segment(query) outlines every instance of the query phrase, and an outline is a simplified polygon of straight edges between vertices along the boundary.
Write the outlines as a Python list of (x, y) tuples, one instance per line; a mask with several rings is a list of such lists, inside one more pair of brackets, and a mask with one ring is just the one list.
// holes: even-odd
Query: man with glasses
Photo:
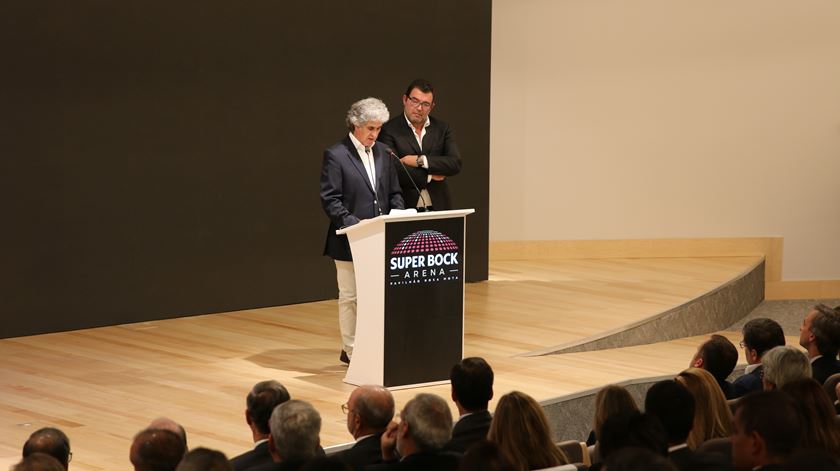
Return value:
[(761, 359), (764, 353), (777, 346), (782, 346), (786, 343), (782, 327), (776, 322), (767, 318), (756, 318), (747, 322), (742, 329), (743, 339), (739, 344), (743, 349), (748, 364), (743, 375), (733, 382), (733, 397), (738, 398), (752, 392), (763, 390), (763, 369), (761, 363)]
[(353, 390), (346, 404), (342, 405), (342, 411), (347, 415), (347, 428), (349, 432), (355, 439), (355, 444), (351, 448), (338, 453), (337, 457), (354, 468), (358, 469), (381, 461), (381, 437), (386, 428), (394, 417), (395, 407), (393, 396), (387, 389), (381, 386), (365, 385)]
[(461, 158), (450, 126), (430, 114), (435, 105), (434, 88), (430, 82), (422, 79), (416, 79), (409, 84), (402, 98), (405, 114), (396, 116), (383, 125), (378, 141), (389, 147), (401, 161), (406, 170), (398, 169), (399, 178), (406, 207), (413, 207), (440, 210), (452, 209), (453, 205), (447, 182), (447, 178), (459, 174), (461, 167)]
[(837, 357), (840, 346), (840, 309), (829, 307), (823, 304), (813, 306), (803, 321), (800, 331), (800, 345), (806, 349), (810, 360), (814, 379), (822, 384), (832, 375), (840, 372), (840, 362)]

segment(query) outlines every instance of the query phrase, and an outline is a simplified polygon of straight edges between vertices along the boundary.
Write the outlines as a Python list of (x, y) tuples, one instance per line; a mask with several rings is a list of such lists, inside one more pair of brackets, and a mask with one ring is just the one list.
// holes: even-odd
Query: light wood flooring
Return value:
[[(19, 460), (21, 446), (31, 432), (43, 426), (58, 426), (71, 437), (74, 470), (129, 470), (128, 452), (132, 436), (159, 415), (170, 417), (186, 426), (191, 447), (204, 446), (220, 450), (232, 457), (251, 448), (250, 432), (244, 420), (245, 396), (255, 382), (275, 378), (284, 384), (295, 398), (311, 401), (322, 416), (322, 445), (327, 446), (350, 441), (340, 407), (354, 387), (341, 382), (346, 369), (338, 362), (339, 341), (335, 300), (312, 303), (0, 340), (0, 469)], [(719, 257), (493, 262), (489, 282), (466, 285), (465, 356), (485, 356), (496, 372), (496, 397), (516, 388), (542, 400), (627, 379), (676, 373), (686, 367), (702, 337), (688, 338), (663, 343), (603, 351), (533, 357), (518, 355), (613, 329), (692, 300), (738, 276), (758, 261), (759, 257)], [(394, 391), (398, 409), (419, 390)], [(422, 389), (449, 398), (449, 386), (436, 386)], [(728, 334), (736, 342), (740, 340), (735, 332)]]

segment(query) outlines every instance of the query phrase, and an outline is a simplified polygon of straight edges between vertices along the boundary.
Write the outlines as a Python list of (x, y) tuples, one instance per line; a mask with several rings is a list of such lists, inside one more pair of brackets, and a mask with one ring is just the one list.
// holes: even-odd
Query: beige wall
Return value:
[(491, 107), (491, 240), (598, 239), (770, 236), (784, 236), (783, 280), (840, 279), (840, 0), (692, 0), (494, 0)]

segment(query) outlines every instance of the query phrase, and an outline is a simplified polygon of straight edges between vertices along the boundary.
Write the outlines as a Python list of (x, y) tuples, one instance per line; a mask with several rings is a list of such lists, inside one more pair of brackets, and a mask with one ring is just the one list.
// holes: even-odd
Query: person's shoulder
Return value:
[(450, 127), (451, 126), (447, 122), (436, 117), (431, 115), (429, 115), (430, 124), (429, 126), (430, 128), (449, 129)]
[(382, 125), (382, 132), (393, 134), (395, 132), (401, 131), (408, 128), (405, 117), (401, 112), (391, 118)]
[(327, 148), (324, 152), (325, 158), (336, 158), (345, 156), (348, 154), (352, 155), (353, 149), (352, 143), (349, 138), (345, 138), (345, 139), (334, 144)]

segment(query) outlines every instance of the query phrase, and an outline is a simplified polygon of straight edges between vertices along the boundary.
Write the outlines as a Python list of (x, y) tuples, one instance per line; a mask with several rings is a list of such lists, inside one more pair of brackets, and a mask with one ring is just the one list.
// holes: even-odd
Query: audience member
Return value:
[(22, 456), (25, 458), (35, 453), (43, 453), (49, 455), (58, 460), (65, 470), (68, 469), (72, 456), (69, 439), (66, 434), (57, 428), (46, 427), (33, 432), (23, 446)]
[(735, 399), (751, 392), (763, 390), (762, 377), (762, 355), (773, 347), (785, 345), (784, 333), (780, 325), (771, 319), (763, 318), (756, 318), (747, 322), (742, 329), (743, 339), (741, 343), (748, 364), (743, 375), (734, 381), (732, 391)]
[(464, 454), (459, 467), (457, 471), (514, 471), (515, 469), (513, 465), (501, 450), (497, 444), (485, 439), (477, 442), (470, 446)]
[(11, 468), (11, 471), (62, 471), (65, 469), (61, 463), (54, 457), (42, 452), (35, 452), (25, 457), (18, 463)]
[(488, 404), (493, 396), (493, 388), (494, 374), (492, 368), (483, 358), (471, 357), (462, 360), (452, 367), (450, 374), (451, 388), (451, 396), (457, 407), (460, 415), (454, 426), (451, 439), (445, 449), (462, 453), (472, 444), (487, 437), (492, 417), (488, 409)]
[(347, 429), (356, 441), (353, 447), (335, 455), (355, 469), (381, 461), (381, 437), (388, 425), (393, 419), (395, 408), (393, 396), (387, 389), (381, 386), (366, 385), (355, 389), (342, 409), (347, 415)]
[(159, 417), (151, 422), (147, 429), (155, 429), (170, 430), (181, 438), (184, 446), (185, 450), (189, 450), (187, 439), (187, 434), (185, 428), (180, 424), (166, 417)]
[(624, 387), (617, 385), (609, 385), (598, 391), (595, 400), (595, 412), (593, 424), (593, 429), (587, 439), (586, 443), (589, 447), (596, 444), (603, 424), (607, 418), (613, 415), (630, 412), (638, 412), (639, 410), (635, 401), (628, 391)]
[(459, 455), (442, 450), (452, 437), (452, 414), (445, 400), (434, 394), (420, 393), (406, 403), (400, 414), (401, 422), (391, 422), (382, 437), (382, 456), (384, 463), (370, 466), (369, 470), (414, 470), (431, 469), (444, 471), (449, 470), (456, 470), (459, 464)]
[(135, 435), (130, 451), (130, 460), (134, 467), (135, 471), (174, 471), (186, 452), (182, 438), (170, 430), (158, 429), (146, 429)]
[(497, 404), (488, 435), (488, 440), (496, 443), (505, 455), (512, 463), (517, 471), (533, 470), (566, 464), (570, 461), (554, 443), (549, 423), (541, 406), (531, 397), (519, 391), (513, 391), (501, 397)]
[(807, 357), (803, 352), (792, 346), (780, 346), (772, 349), (765, 353), (762, 360), (764, 370), (763, 379), (764, 390), (769, 390), (781, 388), (786, 383), (797, 380), (811, 377), (811, 367)]
[(830, 453), (840, 459), (840, 431), (835, 414), (834, 408), (828, 396), (820, 384), (812, 377), (788, 382), (779, 389), (791, 398), (797, 409), (801, 425), (801, 435), (800, 448), (807, 450), (820, 450)]
[(831, 308), (823, 304), (816, 304), (806, 316), (800, 329), (800, 345), (806, 349), (811, 363), (813, 377), (821, 384), (825, 383), (826, 379), (833, 374), (840, 373), (840, 362), (837, 357), (840, 346), (840, 310)]
[(725, 337), (720, 335), (714, 334), (710, 339), (701, 344), (691, 362), (689, 367), (701, 368), (706, 370), (714, 376), (726, 398), (731, 399), (734, 397), (733, 386), (727, 379), (733, 371), (738, 359), (738, 351), (734, 344)]
[(668, 456), (679, 469), (685, 469), (690, 462), (694, 454), (686, 443), (693, 424), (695, 413), (695, 401), (690, 391), (683, 385), (673, 380), (666, 380), (657, 383), (650, 387), (645, 397), (645, 412), (658, 418), (664, 427), (668, 442)]
[(749, 394), (740, 399), (736, 405), (736, 411), (733, 423), (732, 446), (732, 457), (735, 468), (740, 471), (757, 470), (767, 471), (780, 469), (797, 447), (800, 435), (800, 423), (795, 406), (789, 397), (777, 391), (767, 391)]
[(599, 445), (601, 462), (593, 464), (590, 470), (595, 471), (601, 470), (608, 458), (619, 450), (628, 447), (637, 447), (649, 450), (663, 457), (667, 457), (668, 451), (668, 441), (666, 432), (661, 422), (651, 414), (635, 412), (612, 415), (604, 423), (599, 441)]
[(812, 450), (798, 451), (792, 455), (782, 469), (785, 471), (840, 471), (840, 461), (825, 452)]
[(289, 400), (290, 396), (285, 387), (277, 381), (268, 380), (256, 383), (246, 397), (245, 420), (251, 431), (254, 444), (254, 448), (231, 459), (231, 463), (235, 471), (243, 471), (261, 465), (274, 463), (268, 446), (269, 437), (271, 432), (269, 422), (272, 413), (277, 406)]
[(225, 454), (219, 451), (209, 449), (200, 447), (185, 454), (183, 458), (176, 468), (176, 471), (233, 471), (232, 466)]
[(339, 458), (334, 456), (327, 457), (325, 456), (320, 456), (306, 462), (300, 469), (300, 471), (351, 471), (353, 470), (352, 466)]
[(617, 471), (678, 471), (675, 465), (667, 459), (646, 448), (634, 447), (625, 447), (611, 454), (610, 458), (604, 462), (602, 470)]
[(695, 449), (706, 440), (728, 436), (731, 434), (732, 416), (731, 410), (716, 380), (708, 371), (697, 368), (689, 368), (680, 373), (675, 379), (690, 391), (695, 401), (695, 414), (691, 431), (688, 437), (687, 443), (690, 448)]
[(271, 433), (269, 437), (269, 447), (274, 463), (257, 466), (253, 470), (266, 471), (278, 471), (297, 470), (308, 460), (319, 456), (321, 419), (319, 414), (310, 403), (298, 400), (289, 400), (277, 406), (272, 413), (269, 422)]

